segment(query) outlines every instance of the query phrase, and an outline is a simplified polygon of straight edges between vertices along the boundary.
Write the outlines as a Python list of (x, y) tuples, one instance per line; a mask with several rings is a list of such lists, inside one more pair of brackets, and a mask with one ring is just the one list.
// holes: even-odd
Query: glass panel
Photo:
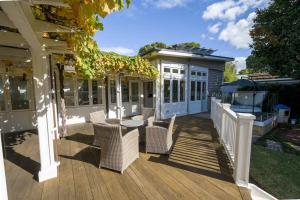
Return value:
[(122, 97), (122, 102), (129, 102), (129, 82), (126, 80), (122, 80), (121, 89), (122, 87), (122, 95), (121, 93)]
[(202, 76), (206, 76), (207, 74), (206, 73), (202, 73)]
[(201, 72), (197, 72), (197, 76), (201, 76)]
[(89, 95), (88, 80), (78, 80), (78, 104), (81, 105), (89, 105)]
[(185, 74), (185, 70), (180, 70), (180, 73), (184, 75)]
[(180, 82), (180, 100), (181, 102), (185, 101), (185, 82), (186, 81), (182, 80)]
[(101, 82), (96, 80), (92, 80), (92, 92), (93, 104), (101, 104), (103, 103), (102, 98), (102, 87)]
[(199, 81), (197, 81), (197, 100), (200, 100), (201, 98), (201, 82)]
[(195, 81), (191, 81), (191, 101), (195, 101), (195, 83), (196, 85)]
[(65, 105), (68, 106), (73, 106), (75, 105), (74, 100), (74, 82), (72, 78), (65, 78), (64, 81), (64, 89)]
[(194, 72), (193, 70), (191, 73), (192, 76), (195, 76), (196, 74), (195, 70)]
[(179, 84), (178, 80), (173, 80), (173, 84), (172, 91), (173, 89), (172, 94), (172, 102), (178, 102), (178, 82)]
[(170, 72), (170, 68), (168, 68), (164, 67), (164, 72), (169, 73)]
[(206, 82), (202, 82), (202, 100), (205, 100), (206, 98)]
[(132, 97), (131, 98), (132, 102), (138, 102), (139, 100), (139, 84), (136, 82), (132, 82), (131, 85), (132, 95), (131, 93)]
[(0, 111), (4, 111), (5, 109), (4, 94), (4, 89), (1, 75), (0, 77)]
[(174, 73), (178, 74), (178, 69), (172, 69), (172, 73)]
[(116, 103), (116, 85), (115, 80), (110, 80), (110, 91), (111, 99), (111, 103)]
[(169, 103), (170, 101), (170, 80), (164, 80), (164, 103)]
[(16, 76), (14, 77), (9, 77), (10, 88), (11, 102), (13, 111), (14, 110), (25, 109), (29, 109), (29, 102), (28, 85), (28, 81), (26, 78), (26, 76)]

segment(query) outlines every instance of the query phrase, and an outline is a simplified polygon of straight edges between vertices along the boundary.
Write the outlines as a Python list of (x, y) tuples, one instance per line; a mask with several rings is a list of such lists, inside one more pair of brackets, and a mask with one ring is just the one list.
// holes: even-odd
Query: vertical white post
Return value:
[(49, 60), (45, 51), (45, 45), (41, 44), (36, 32), (33, 28), (33, 26), (35, 19), (29, 6), (23, 2), (19, 1), (8, 1), (4, 2), (0, 2), (1, 7), (8, 17), (13, 23), (20, 33), (30, 46), (30, 48), (32, 59), (33, 70), (34, 90), (38, 128), (40, 158), (41, 168), (38, 175), (40, 182), (57, 176), (57, 166), (59, 165), (54, 158), (54, 154), (53, 139), (54, 135), (52, 131), (53, 125), (53, 116), (51, 112), (50, 90), (49, 83), (50, 85), (49, 74)]
[(237, 123), (237, 128), (235, 146), (234, 165), (234, 177), (235, 181), (238, 186), (247, 187), (248, 187), (249, 180), (250, 158), (251, 154), (252, 132), (253, 124), (255, 117), (254, 115), (245, 113), (237, 113), (238, 120)]
[(49, 83), (50, 79), (49, 74), (49, 63), (46, 55), (43, 55), (43, 51), (38, 51), (32, 50), (31, 52), (32, 56), (33, 72), (34, 86), (36, 106), (36, 111), (38, 127), (40, 156), (41, 168), (38, 175), (40, 182), (56, 177), (57, 177), (57, 166), (60, 164), (55, 161), (53, 141), (54, 134), (52, 130), (53, 126), (53, 118), (51, 106), (50, 93)]
[(7, 189), (6, 181), (5, 170), (3, 155), (2, 144), (1, 129), (0, 130), (0, 199), (7, 200), (8, 200)]
[(225, 117), (226, 119), (226, 113), (225, 109), (230, 109), (231, 104), (230, 106), (230, 104), (224, 104), (226, 103), (222, 104), (221, 119), (221, 124), (220, 131), (219, 135), (220, 133), (220, 137), (223, 141), (224, 137), (225, 133), (226, 135), (225, 131), (227, 131), (225, 127), (226, 127), (225, 120), (226, 122)]
[(118, 76), (116, 78), (116, 96), (117, 100), (116, 98), (117, 108), (117, 117), (118, 119), (122, 119), (122, 101), (121, 86), (121, 76), (119, 73)]

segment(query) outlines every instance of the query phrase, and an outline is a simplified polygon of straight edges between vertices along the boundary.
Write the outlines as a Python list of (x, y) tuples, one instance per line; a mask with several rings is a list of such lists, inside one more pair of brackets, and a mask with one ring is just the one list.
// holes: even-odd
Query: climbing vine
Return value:
[[(132, 0), (63, 0), (63, 2), (69, 5), (69, 8), (63, 7), (58, 7), (46, 5), (35, 5), (33, 8), (34, 14), (37, 19), (42, 20), (69, 27), (72, 33), (56, 34), (54, 39), (62, 39), (66, 41), (69, 47), (74, 53), (76, 70), (81, 74), (89, 78), (97, 78), (102, 77), (106, 74), (111, 73), (109, 74), (124, 72), (136, 76), (142, 76), (146, 78), (155, 78), (158, 73), (157, 69), (148, 62), (139, 56), (132, 57), (124, 56), (112, 53), (104, 53), (100, 51), (96, 42), (93, 38), (94, 34), (99, 30), (103, 30), (103, 26), (101, 19), (110, 13), (124, 8), (129, 6)], [(49, 37), (54, 34), (48, 34)]]

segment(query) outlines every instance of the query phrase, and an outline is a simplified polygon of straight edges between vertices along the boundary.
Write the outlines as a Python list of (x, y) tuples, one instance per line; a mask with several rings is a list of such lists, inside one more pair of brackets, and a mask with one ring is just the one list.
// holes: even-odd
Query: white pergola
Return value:
[[(57, 177), (59, 162), (55, 160), (53, 141), (58, 131), (58, 126), (55, 121), (57, 117), (55, 111), (51, 96), (54, 92), (51, 88), (51, 83), (49, 55), (53, 53), (71, 53), (67, 49), (67, 44), (64, 42), (50, 39), (42, 37), (44, 32), (68, 32), (72, 31), (70, 28), (40, 20), (36, 20), (32, 12), (31, 5), (36, 4), (44, 4), (67, 7), (67, 5), (58, 0), (28, 0), (26, 1), (0, 1), (1, 10), (0, 11), (0, 26), (19, 30), (18, 32), (0, 31), (0, 60), (10, 60), (17, 66), (24, 63), (24, 60), (31, 60), (33, 73), (35, 101), (35, 106), (37, 121), (39, 143), (40, 161), (41, 166), (38, 175), (38, 180), (41, 182), (52, 178)], [(7, 199), (4, 164), (3, 163), (3, 153), (1, 147), (0, 164), (0, 199)]]

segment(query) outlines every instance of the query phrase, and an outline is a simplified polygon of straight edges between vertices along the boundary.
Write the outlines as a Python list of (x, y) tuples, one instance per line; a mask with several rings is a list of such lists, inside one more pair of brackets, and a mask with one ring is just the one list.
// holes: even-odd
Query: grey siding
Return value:
[(220, 90), (220, 87), (223, 82), (223, 71), (216, 70), (212, 69), (209, 69), (208, 82), (208, 87), (209, 95), (214, 95), (211, 93), (214, 93)]

